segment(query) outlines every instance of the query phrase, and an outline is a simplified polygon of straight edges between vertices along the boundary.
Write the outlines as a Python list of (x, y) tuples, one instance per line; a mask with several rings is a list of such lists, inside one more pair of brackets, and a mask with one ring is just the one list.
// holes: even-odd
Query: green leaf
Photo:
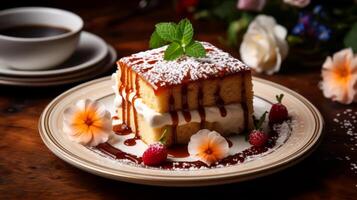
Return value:
[(284, 96), (284, 94), (279, 94), (281, 95), (276, 95), (276, 100), (277, 98), (278, 103), (281, 103)]
[(226, 0), (224, 1), (219, 1), (219, 5), (218, 3), (212, 10), (213, 15), (214, 15), (220, 19), (224, 20), (227, 22), (233, 21), (234, 20), (238, 18), (241, 13), (239, 12), (237, 12), (236, 5), (237, 1), (235, 0)]
[(229, 45), (233, 46), (238, 45), (238, 34), (240, 27), (238, 26), (240, 26), (238, 21), (234, 21), (230, 23), (227, 30), (227, 41)]
[(178, 38), (176, 36), (176, 24), (172, 23), (164, 22), (165, 23), (160, 23), (155, 25), (157, 34), (164, 40), (166, 41), (173, 42), (177, 40)]
[(193, 27), (191, 23), (188, 19), (182, 19), (177, 26), (177, 34), (176, 32), (177, 38), (180, 38), (180, 42), (183, 47), (187, 46), (191, 41), (193, 37), (194, 31), (193, 32)]
[(292, 46), (303, 43), (303, 39), (299, 36), (292, 35), (288, 35), (287, 38), (287, 40), (289, 44), (289, 46)]
[(356, 54), (357, 50), (357, 22), (355, 23), (354, 23), (352, 27), (348, 33), (346, 35), (344, 39), (344, 45), (347, 47), (351, 47)]
[(227, 31), (227, 41), (230, 46), (237, 46), (238, 44), (239, 38), (240, 40), (243, 35), (243, 32), (245, 32), (251, 20), (250, 16), (248, 15), (243, 15), (239, 20), (233, 21), (229, 24)]
[(261, 127), (265, 120), (266, 116), (266, 114), (269, 112), (265, 111), (263, 115), (260, 117), (259, 121), (258, 121), (253, 125), (255, 125), (255, 129), (257, 130), (261, 130)]
[(207, 18), (211, 17), (211, 13), (210, 10), (206, 9), (198, 11), (195, 13), (194, 14), (193, 19), (197, 20), (204, 19), (209, 19)]
[(169, 42), (167, 42), (160, 37), (157, 33), (158, 32), (154, 31), (151, 36), (149, 44), (150, 49), (151, 48), (158, 48), (167, 44)]
[(196, 41), (195, 41), (190, 44), (190, 45), (186, 47), (185, 52), (188, 56), (197, 57), (205, 57), (206, 55), (206, 51), (202, 44)]
[(167, 60), (173, 60), (179, 57), (184, 54), (184, 51), (180, 44), (179, 44), (175, 42), (174, 42), (170, 44), (167, 48), (164, 54), (164, 59)]
[(167, 135), (168, 129), (169, 128), (165, 127), (163, 132), (160, 138), (159, 137), (159, 142), (163, 144), (164, 145), (168, 144), (167, 143)]

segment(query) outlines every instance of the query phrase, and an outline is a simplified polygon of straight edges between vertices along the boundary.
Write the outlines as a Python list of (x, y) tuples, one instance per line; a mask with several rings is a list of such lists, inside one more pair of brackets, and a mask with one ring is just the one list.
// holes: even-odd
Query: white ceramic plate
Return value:
[[(306, 157), (317, 145), (321, 136), (323, 125), (323, 119), (317, 109), (308, 101), (300, 95), (280, 85), (258, 78), (253, 78), (254, 90), (255, 95), (254, 104), (254, 109), (258, 112), (262, 112), (270, 109), (271, 103), (275, 101), (275, 94), (284, 93), (284, 103), (287, 107), (293, 119), (296, 123), (290, 135), (281, 145), (274, 148), (269, 152), (261, 156), (249, 159), (249, 161), (234, 165), (217, 168), (193, 170), (167, 170), (140, 166), (118, 161), (102, 155), (79, 144), (71, 142), (62, 131), (63, 111), (69, 106), (74, 104), (77, 100), (88, 98), (99, 101), (105, 104), (109, 110), (114, 110), (112, 103), (114, 96), (111, 86), (112, 82), (109, 77), (105, 77), (78, 86), (64, 93), (52, 101), (45, 109), (39, 121), (39, 131), (42, 138), (47, 147), (60, 158), (69, 163), (88, 172), (112, 179), (142, 184), (168, 186), (193, 186), (214, 185), (242, 181), (270, 174), (292, 165)], [(245, 145), (242, 138), (234, 139), (234, 145)], [(111, 142), (111, 144), (120, 148), (122, 142)]]
[(48, 70), (26, 71), (22, 70), (18, 70), (2, 66), (0, 66), (0, 75), (14, 77), (28, 77), (61, 76), (64, 74), (71, 73), (81, 70), (85, 70), (85, 69), (94, 65), (103, 60), (108, 53), (108, 49), (107, 45), (104, 40), (97, 36), (91, 33), (83, 31), (81, 34), (79, 43), (77, 49), (71, 57), (64, 63), (54, 69)]
[(24, 86), (27, 87), (42, 87), (72, 83), (90, 79), (100, 75), (116, 67), (114, 65), (117, 59), (117, 55), (115, 49), (108, 44), (107, 49), (109, 50), (107, 56), (104, 60), (91, 66), (88, 68), (75, 72), (65, 74), (60, 76), (40, 77), (14, 77), (0, 76), (0, 85)]

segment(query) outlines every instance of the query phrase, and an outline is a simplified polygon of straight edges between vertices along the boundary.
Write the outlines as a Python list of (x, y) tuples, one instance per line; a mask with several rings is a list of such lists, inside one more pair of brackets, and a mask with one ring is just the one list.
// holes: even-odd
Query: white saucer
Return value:
[(70, 73), (81, 70), (84, 70), (103, 60), (108, 53), (108, 48), (104, 40), (97, 36), (91, 33), (83, 31), (81, 34), (79, 44), (77, 49), (71, 57), (67, 61), (56, 68), (55, 69), (47, 70), (32, 71), (18, 70), (10, 68), (6, 68), (3, 66), (0, 67), (0, 76), (15, 77), (27, 77), (58, 76), (62, 76), (63, 74)]
[(77, 70), (71, 73), (67, 73), (60, 76), (40, 77), (14, 77), (0, 76), (0, 85), (24, 86), (27, 87), (42, 87), (58, 85), (73, 83), (77, 82), (91, 79), (100, 75), (116, 67), (114, 65), (117, 59), (117, 55), (115, 49), (111, 46), (107, 44), (108, 53), (106, 57), (100, 62), (90, 66), (82, 70)]

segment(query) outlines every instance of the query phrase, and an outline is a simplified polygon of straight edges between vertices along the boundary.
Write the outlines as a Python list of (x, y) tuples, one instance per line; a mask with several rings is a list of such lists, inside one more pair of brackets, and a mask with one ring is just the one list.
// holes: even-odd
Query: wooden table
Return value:
[[(73, 167), (52, 154), (43, 143), (37, 131), (38, 119), (45, 106), (55, 97), (77, 84), (47, 88), (23, 88), (4, 86), (0, 86), (0, 199), (121, 199), (169, 197), (170, 195), (186, 197), (196, 194), (206, 195), (217, 194), (230, 198), (243, 199), (261, 196), (266, 199), (274, 198), (291, 199), (357, 199), (357, 171), (351, 169), (353, 163), (357, 162), (357, 139), (346, 134), (347, 130), (333, 121), (337, 113), (342, 113), (348, 109), (357, 112), (357, 104), (346, 106), (332, 102), (324, 97), (318, 87), (320, 79), (320, 68), (314, 69), (298, 66), (284, 66), (283, 72), (272, 76), (255, 74), (255, 75), (278, 83), (288, 87), (309, 99), (321, 111), (326, 123), (322, 143), (310, 157), (295, 166), (278, 173), (254, 180), (241, 183), (219, 186), (195, 188), (168, 188), (137, 185), (105, 179), (85, 172)], [(173, 14), (172, 6), (168, 4), (138, 16), (134, 16), (117, 24), (108, 25), (107, 21), (118, 16), (123, 16), (135, 6), (136, 2), (124, 5), (118, 1), (100, 1), (100, 3), (93, 1), (80, 1), (82, 6), (70, 6), (70, 1), (59, 2), (55, 6), (71, 10), (82, 16), (86, 23), (85, 29), (101, 36), (117, 50), (119, 57), (143, 50), (148, 49), (148, 40), (156, 22), (173, 20), (177, 20)], [(238, 56), (237, 51), (226, 47), (220, 44), (217, 37), (224, 35), (225, 26), (217, 22), (195, 22), (195, 27), (197, 39), (208, 41)], [(345, 119), (342, 115), (338, 119)]]

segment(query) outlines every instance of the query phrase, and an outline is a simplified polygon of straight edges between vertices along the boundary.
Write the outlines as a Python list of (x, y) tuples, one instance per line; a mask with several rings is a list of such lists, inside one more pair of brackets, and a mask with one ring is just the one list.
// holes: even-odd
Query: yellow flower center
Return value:
[(209, 155), (213, 153), (213, 151), (209, 148), (204, 151), (206, 155), (207, 154)]
[(87, 126), (91, 126), (94, 122), (92, 119), (87, 116), (87, 117), (84, 121), (84, 122)]
[(96, 112), (96, 110), (92, 109), (86, 109), (88, 110), (77, 112), (75, 115), (73, 123), (76, 125), (77, 130), (80, 130), (80, 132), (85, 133), (94, 133), (96, 132), (102, 127), (103, 121), (101, 120)]
[(347, 61), (346, 61), (342, 63), (341, 66), (336, 67), (335, 70), (333, 70), (335, 77), (338, 82), (344, 86), (348, 86), (348, 84), (346, 84), (350, 81), (351, 75), (350, 63)]

